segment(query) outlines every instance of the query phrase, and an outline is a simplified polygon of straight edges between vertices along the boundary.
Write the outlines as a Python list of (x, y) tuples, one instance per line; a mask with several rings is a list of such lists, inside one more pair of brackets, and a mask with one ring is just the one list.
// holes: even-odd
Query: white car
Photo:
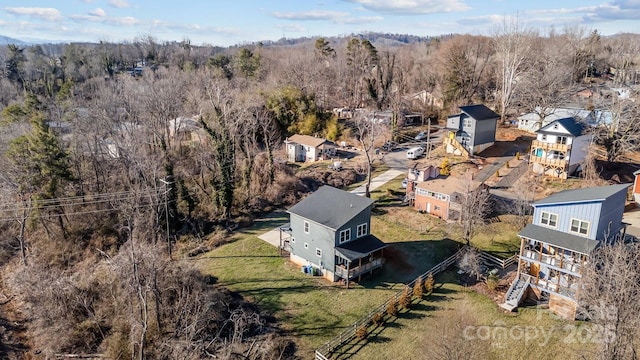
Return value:
[(427, 135), (426, 132), (422, 131), (415, 136), (414, 140), (416, 141), (420, 141), (425, 139)]

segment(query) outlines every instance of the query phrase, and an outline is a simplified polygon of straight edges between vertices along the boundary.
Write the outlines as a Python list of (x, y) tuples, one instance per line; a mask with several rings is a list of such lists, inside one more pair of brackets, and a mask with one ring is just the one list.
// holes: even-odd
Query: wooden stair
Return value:
[(456, 149), (462, 153), (460, 154), (466, 158), (470, 157), (469, 151), (458, 141), (454, 138), (446, 137), (444, 139), (444, 144), (453, 146)]

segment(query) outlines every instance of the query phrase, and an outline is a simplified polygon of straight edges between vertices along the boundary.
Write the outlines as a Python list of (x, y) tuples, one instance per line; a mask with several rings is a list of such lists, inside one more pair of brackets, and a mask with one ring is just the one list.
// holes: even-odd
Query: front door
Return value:
[(426, 208), (426, 213), (430, 213), (431, 204), (428, 202), (427, 201)]

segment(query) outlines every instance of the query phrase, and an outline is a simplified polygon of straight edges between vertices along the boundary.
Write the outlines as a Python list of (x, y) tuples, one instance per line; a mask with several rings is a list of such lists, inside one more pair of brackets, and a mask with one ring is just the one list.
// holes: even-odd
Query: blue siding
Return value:
[(532, 224), (543, 226), (547, 226), (540, 222), (542, 212), (544, 211), (556, 214), (558, 215), (558, 223), (555, 229), (562, 232), (570, 233), (570, 229), (571, 219), (577, 219), (590, 222), (589, 231), (586, 237), (593, 239), (597, 239), (597, 235), (599, 230), (599, 221), (602, 204), (599, 202), (587, 202), (589, 203), (571, 204), (543, 205), (538, 205), (535, 207)]
[[(601, 218), (598, 228), (597, 227), (596, 239), (604, 241), (609, 232), (612, 236), (619, 232), (623, 225), (621, 220), (623, 215), (625, 202), (626, 202), (626, 191), (622, 191), (608, 198), (608, 199), (602, 203)], [(609, 223), (611, 223), (611, 226), (609, 230)]]
[[(334, 271), (335, 263), (334, 252), (335, 232), (327, 227), (310, 221), (309, 234), (304, 233), (304, 223), (305, 219), (295, 214), (290, 214), (290, 223), (292, 231), (292, 236), (296, 242), (290, 243), (291, 249), (291, 253), (305, 259), (316, 266), (321, 267), (321, 261), (324, 268)], [(322, 249), (322, 257), (316, 256), (316, 248)], [(304, 243), (308, 243), (308, 249), (304, 248)]]
[(489, 143), (495, 142), (495, 138), (496, 130), (497, 119), (491, 120), (474, 121), (475, 128), (473, 138), (472, 136), (473, 146)]
[[(323, 225), (309, 221), (309, 233), (304, 233), (304, 223), (305, 219), (295, 214), (290, 214), (290, 224), (292, 231), (292, 236), (296, 241), (290, 243), (292, 254), (300, 257), (319, 267), (323, 267), (333, 272), (335, 268), (335, 246), (339, 244), (339, 237), (340, 231), (347, 229), (351, 229), (351, 240), (355, 240), (357, 235), (357, 227), (363, 223), (367, 223), (367, 232), (370, 233), (370, 225), (371, 207), (369, 206), (353, 218), (346, 224), (337, 231), (335, 231)], [(322, 256), (318, 257), (316, 254), (316, 248), (322, 249)], [(308, 243), (308, 249), (304, 248), (304, 243)]]
[(346, 229), (351, 229), (351, 241), (355, 240), (357, 236), (357, 229), (358, 225), (365, 223), (367, 224), (367, 233), (370, 233), (370, 227), (371, 207), (369, 207), (357, 215), (350, 221), (342, 227), (336, 231), (335, 235), (334, 244), (339, 247), (340, 232)]

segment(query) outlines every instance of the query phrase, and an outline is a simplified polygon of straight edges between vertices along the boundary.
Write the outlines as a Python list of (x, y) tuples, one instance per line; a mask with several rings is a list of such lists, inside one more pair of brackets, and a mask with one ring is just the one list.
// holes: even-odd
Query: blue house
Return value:
[(582, 270), (594, 249), (604, 244), (614, 242), (624, 237), (626, 229), (622, 219), (629, 183), (591, 188), (566, 190), (550, 196), (533, 204), (533, 221), (518, 234), (521, 240), (519, 259), (518, 275), (506, 295), (505, 303), (501, 306), (510, 311), (516, 308), (526, 293), (537, 301), (548, 300), (550, 309), (559, 315), (571, 319), (575, 318), (577, 309), (577, 298)]
[(287, 230), (290, 234), (289, 245), (290, 259), (293, 263), (303, 266), (310, 266), (331, 281), (345, 280), (347, 287), (349, 281), (381, 267), (384, 263), (383, 252), (386, 244), (370, 233), (371, 208), (374, 200), (328, 186), (323, 186), (316, 191), (289, 209), (290, 223)]
[(457, 155), (472, 156), (486, 149), (495, 143), (496, 128), (499, 115), (484, 105), (480, 104), (459, 107), (461, 113), (449, 116), (447, 119), (446, 129), (449, 130), (449, 135), (444, 139), (444, 143), (447, 153), (452, 153)]

